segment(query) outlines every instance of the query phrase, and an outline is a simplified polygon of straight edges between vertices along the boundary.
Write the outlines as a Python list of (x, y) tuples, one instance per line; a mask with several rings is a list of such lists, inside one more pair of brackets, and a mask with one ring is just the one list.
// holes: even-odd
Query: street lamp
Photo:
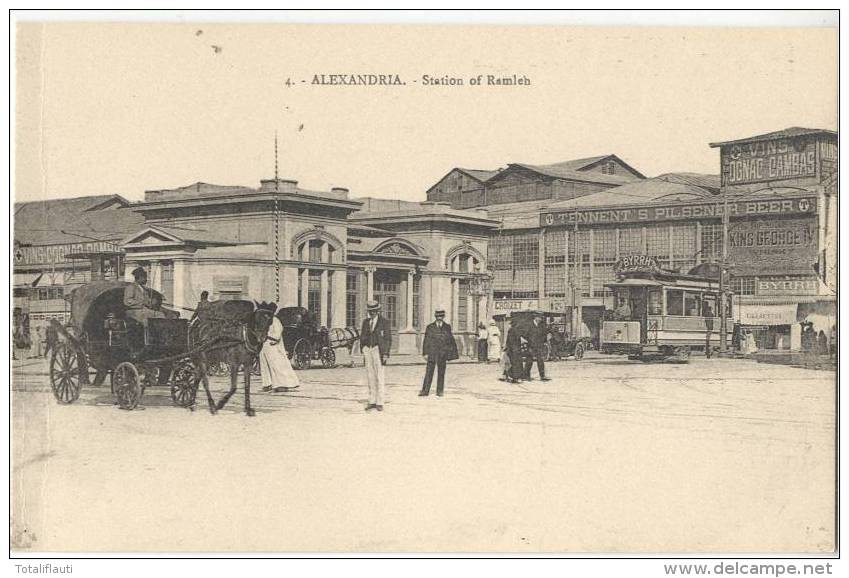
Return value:
[(479, 306), (481, 297), (489, 296), (492, 284), (492, 276), (487, 273), (475, 273), (469, 278), (469, 282), (467, 286), (467, 293), (474, 298), (474, 323), (476, 331), (480, 320), (479, 315)]

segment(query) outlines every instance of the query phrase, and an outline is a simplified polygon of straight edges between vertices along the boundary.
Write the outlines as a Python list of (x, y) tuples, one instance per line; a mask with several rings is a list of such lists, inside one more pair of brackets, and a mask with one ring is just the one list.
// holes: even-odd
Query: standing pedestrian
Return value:
[(388, 321), (378, 313), (381, 308), (379, 303), (373, 299), (367, 302), (367, 310), (368, 318), (363, 321), (360, 336), (360, 346), (363, 354), (368, 383), (369, 395), (366, 411), (372, 410), (383, 411), (385, 391), (385, 365), (388, 359), (391, 345), (391, 335)]
[[(266, 341), (260, 351), (259, 355), (260, 373), (263, 384), (262, 391), (279, 393), (297, 389), (300, 385), (298, 377), (292, 366), (283, 341), (283, 326), (278, 316), (273, 316), (271, 325), (266, 336)], [(272, 303), (266, 307), (273, 312), (276, 308), (276, 304)]]
[(545, 346), (548, 332), (544, 323), (542, 314), (535, 312), (533, 322), (526, 334), (529, 350), (529, 356), (525, 364), (524, 373), (527, 380), (532, 380), (531, 371), (534, 361), (536, 361), (540, 378), (543, 382), (551, 380), (546, 377), (544, 360), (546, 355), (545, 350)]
[(494, 320), (490, 322), (488, 330), (488, 361), (500, 361), (502, 351), (501, 334)]
[(444, 395), (444, 381), (447, 361), (458, 359), (459, 355), (457, 346), (450, 325), (444, 321), (445, 313), (443, 309), (437, 309), (434, 314), (436, 320), (428, 325), (426, 329), (422, 347), (422, 352), (428, 361), (422, 387), (419, 396), (428, 396), (429, 393), (435, 369), (437, 373), (437, 389), (436, 394), (440, 397)]
[(488, 348), (488, 332), (486, 326), (481, 322), (478, 326), (478, 337), (477, 346), (478, 362), (483, 363), (488, 362), (488, 356), (487, 352)]
[(46, 341), (45, 331), (43, 326), (40, 325), (36, 327), (35, 334), (35, 349), (34, 357), (39, 358), (44, 357), (44, 353)]
[(45, 358), (47, 355), (48, 351), (55, 351), (56, 346), (58, 341), (58, 333), (56, 328), (51, 320), (46, 329), (46, 337)]
[(505, 342), (505, 346), (507, 358), (507, 371), (506, 376), (509, 382), (514, 383), (519, 383), (524, 373), (521, 348), (521, 336), (519, 330), (511, 320), (511, 324), (507, 332)]

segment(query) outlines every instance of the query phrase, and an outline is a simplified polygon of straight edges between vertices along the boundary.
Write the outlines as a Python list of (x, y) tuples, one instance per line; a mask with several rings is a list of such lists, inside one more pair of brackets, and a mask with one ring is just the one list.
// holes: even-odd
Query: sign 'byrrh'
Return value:
[[(670, 205), (642, 208), (569, 210), (540, 214), (540, 225), (544, 227), (568, 224), (583, 224), (643, 222), (681, 220), (703, 218), (721, 218), (724, 210), (723, 204), (718, 202), (683, 205)], [(734, 217), (802, 213), (811, 214), (816, 212), (816, 198), (799, 198), (795, 199), (737, 201), (729, 203), (728, 208), (729, 216)]]
[(812, 177), (816, 175), (816, 143), (813, 141), (782, 139), (781, 140), (747, 143), (728, 147), (722, 150), (723, 182), (727, 185), (732, 185), (788, 179)]
[(656, 257), (645, 255), (633, 255), (620, 258), (614, 265), (614, 272), (617, 274), (628, 272), (636, 272), (655, 273), (661, 270)]

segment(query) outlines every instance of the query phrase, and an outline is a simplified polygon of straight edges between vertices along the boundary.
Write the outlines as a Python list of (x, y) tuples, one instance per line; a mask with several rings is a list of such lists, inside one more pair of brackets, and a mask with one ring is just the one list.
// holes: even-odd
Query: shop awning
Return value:
[(32, 287), (36, 286), (43, 273), (14, 273), (13, 278), (13, 287)]

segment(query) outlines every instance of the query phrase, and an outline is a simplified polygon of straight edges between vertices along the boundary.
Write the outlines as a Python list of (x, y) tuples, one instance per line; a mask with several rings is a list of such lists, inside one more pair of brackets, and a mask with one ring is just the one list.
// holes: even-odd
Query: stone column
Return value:
[(157, 291), (161, 292), (162, 288), (161, 280), (162, 272), (161, 261), (153, 261), (150, 266), (149, 279), (149, 286), (153, 289)]
[(309, 269), (301, 269), (300, 272), (301, 287), (300, 300), (302, 307), (307, 308), (308, 306), (308, 295), (309, 273)]
[(181, 316), (185, 317), (187, 312), (181, 308), (187, 305), (185, 292), (187, 271), (185, 262), (181, 260), (173, 260), (173, 305), (176, 310), (181, 313)]
[(414, 307), (414, 280), (415, 270), (412, 269), (407, 272), (406, 291), (406, 318), (405, 331), (413, 331), (414, 329), (413, 325)]
[[(330, 321), (330, 327), (345, 327), (346, 323), (346, 302), (347, 280), (347, 274), (345, 270), (337, 270), (333, 273), (331, 284), (332, 313)], [(355, 325), (358, 320), (354, 320)]]
[(374, 300), (374, 275), (376, 268), (372, 266), (365, 267), (366, 277), (366, 294), (367, 300)]
[[(328, 280), (329, 275), (327, 269), (321, 271), (320, 286), (320, 325), (327, 327), (329, 321), (327, 307), (328, 302), (329, 278)], [(322, 249), (323, 254), (326, 250), (326, 243)]]

